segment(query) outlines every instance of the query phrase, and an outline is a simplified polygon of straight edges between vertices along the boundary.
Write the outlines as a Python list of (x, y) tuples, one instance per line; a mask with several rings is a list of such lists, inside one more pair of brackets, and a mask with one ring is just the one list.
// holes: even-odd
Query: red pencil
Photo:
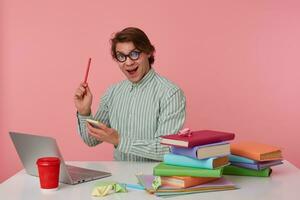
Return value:
[(87, 83), (88, 76), (91, 62), (91, 58), (89, 58), (88, 64), (85, 75), (84, 82), (85, 83)]

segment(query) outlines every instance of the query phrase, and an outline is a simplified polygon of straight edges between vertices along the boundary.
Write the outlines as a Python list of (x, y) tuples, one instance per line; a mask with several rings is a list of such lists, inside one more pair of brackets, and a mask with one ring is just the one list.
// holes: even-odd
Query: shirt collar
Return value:
[(136, 83), (131, 83), (133, 82), (127, 81), (129, 82), (131, 87), (130, 88), (131, 91), (133, 88), (141, 88), (141, 89), (147, 85), (147, 83), (148, 83), (152, 80), (156, 73), (155, 72), (153, 68), (151, 68), (148, 72), (140, 81)]

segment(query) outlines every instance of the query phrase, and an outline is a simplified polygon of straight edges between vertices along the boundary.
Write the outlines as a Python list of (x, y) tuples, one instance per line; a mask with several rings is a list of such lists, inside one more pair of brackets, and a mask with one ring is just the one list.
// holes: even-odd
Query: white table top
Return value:
[[(266, 200), (289, 199), (298, 199), (300, 195), (300, 170), (287, 161), (284, 161), (283, 165), (273, 167), (273, 172), (271, 177), (257, 177), (235, 176), (224, 176), (228, 179), (234, 182), (240, 189), (235, 190), (212, 192), (193, 194), (174, 197), (167, 199), (178, 199), (182, 200), (187, 199), (199, 199), (203, 200), (208, 199), (228, 200), (237, 199)], [(87, 182), (76, 185), (59, 184), (59, 190), (49, 193), (43, 193), (39, 187), (39, 179), (35, 177), (26, 174), (24, 170), (22, 170), (4, 182), (0, 186), (0, 199), (7, 199), (14, 200), (18, 199), (31, 200), (39, 199), (52, 200), (63, 200), (68, 199), (72, 200), (83, 199), (132, 199), (130, 200), (139, 199), (162, 199), (143, 191), (135, 190), (131, 190), (127, 193), (117, 193), (103, 197), (92, 197), (91, 194), (92, 189), (96, 181)], [(127, 183), (137, 183), (135, 176), (136, 173), (152, 174), (153, 167), (157, 163), (124, 162), (110, 161), (88, 162), (76, 162), (66, 162), (69, 164), (92, 169), (107, 171), (111, 172), (113, 176), (101, 180), (112, 180)]]

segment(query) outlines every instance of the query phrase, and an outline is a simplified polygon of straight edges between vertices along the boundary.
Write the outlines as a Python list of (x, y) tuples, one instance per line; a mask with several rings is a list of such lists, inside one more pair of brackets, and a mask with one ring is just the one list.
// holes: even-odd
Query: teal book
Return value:
[(223, 168), (213, 169), (205, 169), (189, 167), (178, 166), (172, 165), (168, 165), (164, 163), (159, 163), (159, 164), (155, 166), (153, 170), (153, 174), (156, 176), (183, 176), (202, 177), (221, 177), (222, 175)]
[(164, 157), (164, 163), (170, 165), (182, 166), (189, 167), (200, 168), (209, 169), (213, 169), (224, 166), (229, 164), (229, 161), (227, 156), (221, 157), (216, 157), (204, 159), (198, 159), (186, 156), (174, 154), (169, 153), (171, 154), (165, 154)]
[(244, 157), (236, 155), (230, 154), (229, 157), (229, 161), (233, 162), (237, 162), (244, 163), (253, 164), (257, 163), (257, 161)]
[(269, 177), (271, 175), (272, 171), (272, 169), (270, 168), (268, 168), (260, 170), (249, 169), (241, 167), (230, 165), (229, 166), (225, 166), (223, 170), (223, 174), (226, 175), (230, 175), (247, 176), (265, 177)]

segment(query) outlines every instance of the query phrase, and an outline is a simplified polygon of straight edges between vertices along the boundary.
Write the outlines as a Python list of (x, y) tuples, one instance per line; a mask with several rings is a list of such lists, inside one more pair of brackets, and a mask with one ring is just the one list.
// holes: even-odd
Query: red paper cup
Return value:
[(44, 158), (39, 158), (36, 162), (38, 169), (40, 182), (40, 186), (42, 190), (50, 191), (52, 190), (56, 190), (58, 189), (59, 179), (60, 159), (56, 157), (42, 157)]

